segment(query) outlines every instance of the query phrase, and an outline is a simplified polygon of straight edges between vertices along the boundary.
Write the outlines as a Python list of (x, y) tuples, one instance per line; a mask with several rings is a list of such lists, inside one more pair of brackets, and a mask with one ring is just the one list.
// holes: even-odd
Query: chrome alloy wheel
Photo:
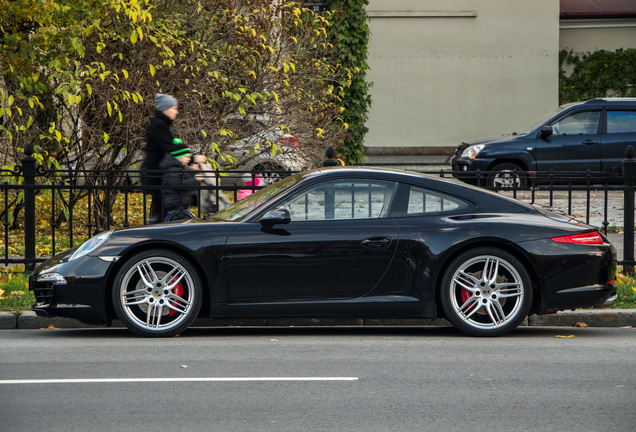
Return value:
[(193, 271), (173, 258), (166, 256), (160, 256), (154, 255), (132, 260), (127, 267), (122, 268), (122, 276), (117, 279), (117, 289), (115, 301), (115, 307), (120, 317), (129, 328), (137, 333), (149, 336), (155, 334), (163, 336), (167, 336), (179, 333), (188, 326), (198, 313), (201, 301), (199, 292)]
[(493, 186), (497, 188), (507, 189), (520, 188), (522, 185), (520, 175), (511, 170), (509, 171), (507, 170), (498, 172), (493, 178)]
[(441, 283), (440, 302), (446, 318), (460, 331), (475, 336), (498, 336), (508, 333), (517, 327), (527, 315), (531, 307), (533, 294), (531, 279), (525, 267), (519, 259), (510, 253), (495, 247), (477, 247), (460, 253), (448, 266)]

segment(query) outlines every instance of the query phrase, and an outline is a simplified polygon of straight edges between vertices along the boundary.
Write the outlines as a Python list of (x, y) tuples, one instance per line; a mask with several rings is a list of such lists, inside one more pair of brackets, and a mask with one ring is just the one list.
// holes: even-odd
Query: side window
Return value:
[(636, 111), (607, 111), (607, 134), (630, 133), (636, 133)]
[(395, 209), (391, 216), (398, 217), (427, 214), (451, 212), (464, 209), (469, 207), (469, 203), (455, 197), (427, 189), (409, 185), (401, 185), (399, 202), (396, 204)]
[(576, 113), (561, 119), (558, 121), (552, 124), (553, 132), (554, 135), (572, 135), (595, 134), (597, 133), (600, 114), (600, 111), (585, 111)]
[(281, 206), (288, 208), (292, 216), (292, 221), (308, 221), (354, 219), (383, 218), (387, 216), (397, 186), (396, 182), (370, 180), (366, 181), (356, 181), (337, 180), (327, 182), (314, 186), (285, 202)]

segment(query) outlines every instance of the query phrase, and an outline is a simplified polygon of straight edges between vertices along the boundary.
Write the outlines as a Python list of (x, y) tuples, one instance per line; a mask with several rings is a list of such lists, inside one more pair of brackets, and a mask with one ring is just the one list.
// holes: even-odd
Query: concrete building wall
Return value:
[(561, 22), (560, 31), (560, 49), (572, 50), (581, 53), (592, 52), (600, 50), (614, 51), (620, 48), (636, 48), (636, 19), (615, 20), (565, 20)]
[(558, 104), (559, 0), (370, 0), (367, 12), (370, 17), (369, 74), (373, 103), (367, 125), (370, 129), (364, 142), (370, 153), (436, 153), (448, 151), (464, 140), (510, 132), (524, 128)]

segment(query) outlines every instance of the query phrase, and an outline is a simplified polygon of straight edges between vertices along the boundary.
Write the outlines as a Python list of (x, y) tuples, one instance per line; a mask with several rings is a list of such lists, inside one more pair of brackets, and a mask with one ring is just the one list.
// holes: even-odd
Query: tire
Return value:
[(198, 315), (202, 304), (202, 284), (198, 273), (190, 263), (180, 255), (167, 250), (155, 249), (138, 253), (126, 261), (117, 273), (112, 294), (113, 305), (118, 318), (135, 334), (146, 337), (171, 337), (179, 334), (187, 328)]
[(533, 292), (530, 278), (524, 266), (512, 255), (500, 249), (488, 247), (481, 247), (464, 252), (454, 259), (444, 273), (440, 293), (441, 305), (446, 317), (456, 329), (473, 336), (498, 336), (506, 334), (515, 329), (528, 314), (532, 301)]
[(172, 222), (190, 220), (195, 218), (194, 214), (188, 209), (183, 210), (175, 210), (168, 213), (165, 218), (163, 222)]
[(273, 162), (263, 162), (253, 167), (253, 172), (261, 176), (265, 183), (265, 185), (270, 185), (289, 175), (281, 172), (286, 170), (279, 165)]
[(526, 179), (522, 172), (523, 171), (521, 167), (513, 163), (502, 163), (493, 167), (493, 168), (489, 174), (488, 181), (488, 185), (491, 187), (501, 189), (510, 189), (524, 187), (526, 184)]

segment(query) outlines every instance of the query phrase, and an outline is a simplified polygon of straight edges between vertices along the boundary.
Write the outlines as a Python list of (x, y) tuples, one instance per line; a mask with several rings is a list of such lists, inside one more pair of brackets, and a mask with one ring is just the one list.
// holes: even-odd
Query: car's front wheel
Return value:
[(493, 167), (489, 176), (489, 186), (502, 189), (511, 189), (525, 186), (526, 180), (521, 168), (517, 165), (513, 163), (502, 163)]
[(530, 278), (524, 266), (517, 258), (505, 251), (496, 248), (482, 247), (464, 252), (451, 262), (443, 277), (440, 294), (442, 308), (448, 320), (460, 331), (475, 336), (498, 336), (508, 333), (517, 327), (527, 315), (532, 302), (532, 288)]
[(126, 261), (117, 273), (112, 293), (114, 309), (119, 319), (135, 334), (148, 337), (169, 337), (177, 335), (186, 329), (198, 315), (202, 302), (202, 290), (200, 277), (192, 265), (180, 255), (167, 250), (157, 249), (138, 253)]

